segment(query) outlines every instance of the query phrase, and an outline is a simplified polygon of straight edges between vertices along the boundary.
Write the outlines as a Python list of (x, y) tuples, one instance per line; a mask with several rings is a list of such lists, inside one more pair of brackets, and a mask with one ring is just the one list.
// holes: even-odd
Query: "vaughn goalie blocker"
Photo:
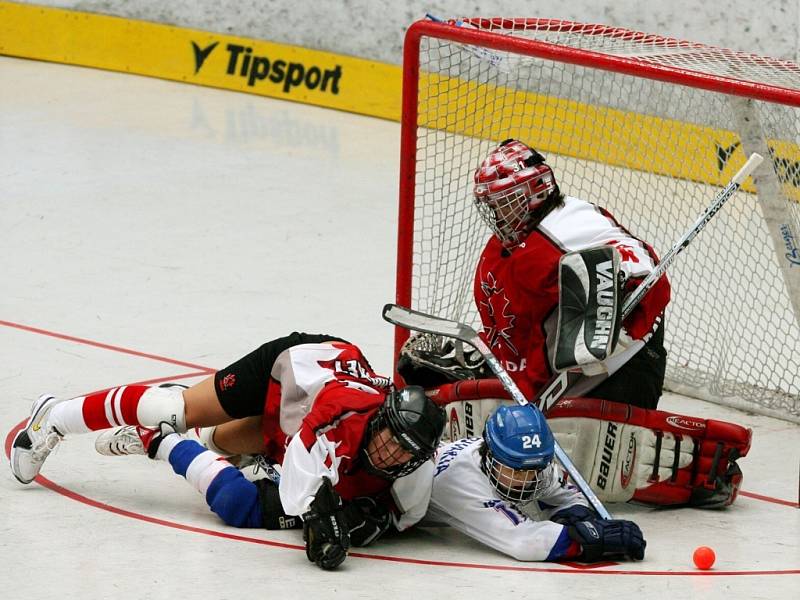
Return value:
[[(481, 254), (475, 274), (474, 297), (484, 327), (481, 336), (527, 398), (534, 398), (557, 372), (568, 372), (570, 397), (544, 407), (554, 434), (602, 501), (637, 501), (659, 505), (726, 506), (734, 501), (743, 475), (735, 461), (748, 453), (752, 431), (734, 424), (689, 417), (655, 410), (662, 391), (666, 360), (663, 344), (664, 311), (671, 295), (667, 277), (661, 277), (625, 319), (620, 318), (623, 301), (654, 268), (659, 260), (651, 247), (631, 234), (606, 211), (588, 202), (562, 194), (544, 157), (518, 140), (506, 140), (488, 155), (474, 174), (474, 197), (477, 208), (494, 233)], [(405, 381), (429, 388), (491, 376), (478, 353), (455, 342), (423, 334), (411, 337), (401, 351), (397, 368)], [(451, 437), (480, 433), (487, 414), (507, 396), (501, 386), (463, 385), (441, 387), (438, 401), (461, 400), (448, 406)]]

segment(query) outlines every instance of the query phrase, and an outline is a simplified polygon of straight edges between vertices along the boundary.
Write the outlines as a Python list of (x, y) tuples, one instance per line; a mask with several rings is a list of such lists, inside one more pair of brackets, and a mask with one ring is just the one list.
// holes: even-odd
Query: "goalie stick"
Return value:
[[(637, 287), (622, 304), (620, 320), (624, 321), (644, 296), (664, 274), (679, 253), (684, 250), (720, 209), (741, 186), (744, 181), (763, 161), (763, 157), (757, 153), (753, 153), (725, 187), (717, 194), (712, 202), (687, 232), (672, 247), (653, 270)], [(535, 403), (544, 413), (557, 401), (564, 396), (571, 386), (569, 371), (563, 371), (554, 375), (538, 394)]]
[[(414, 330), (458, 339), (475, 347), (516, 402), (521, 405), (530, 404), (495, 356), (476, 331), (468, 325), (419, 312), (392, 304), (386, 304), (383, 309), (383, 318), (390, 323)], [(556, 440), (555, 445), (555, 456), (564, 467), (571, 478), (601, 518), (608, 520), (612, 517)], [(531, 404), (538, 411), (537, 405)]]

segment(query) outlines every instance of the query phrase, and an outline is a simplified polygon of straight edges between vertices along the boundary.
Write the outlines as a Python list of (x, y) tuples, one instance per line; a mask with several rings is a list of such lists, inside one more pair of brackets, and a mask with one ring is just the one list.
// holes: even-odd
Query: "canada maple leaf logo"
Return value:
[(622, 261), (626, 261), (636, 263), (640, 262), (637, 256), (636, 256), (634, 248), (632, 246), (621, 243), (615, 240), (608, 241), (608, 245), (614, 246), (618, 251), (620, 255)]
[(486, 298), (479, 303), (485, 308), (484, 313), (492, 323), (484, 323), (484, 332), (491, 348), (495, 348), (501, 339), (516, 356), (520, 354), (512, 342), (510, 333), (513, 328), (516, 316), (509, 312), (510, 302), (503, 287), (499, 287), (493, 274), (489, 271), (485, 280), (481, 282), (481, 290)]

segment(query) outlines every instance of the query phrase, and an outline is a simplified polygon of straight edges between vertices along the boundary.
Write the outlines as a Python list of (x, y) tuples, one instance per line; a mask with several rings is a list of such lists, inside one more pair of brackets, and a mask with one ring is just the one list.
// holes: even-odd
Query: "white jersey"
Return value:
[[(554, 476), (552, 485), (539, 500), (520, 505), (501, 499), (485, 474), (481, 471), (479, 450), (483, 440), (476, 438), (467, 438), (440, 446), (437, 452), (432, 494), (426, 518), (446, 523), (482, 543), (521, 561), (536, 561), (553, 560), (561, 557), (571, 542), (564, 526), (548, 520), (550, 516), (559, 510), (578, 504), (587, 504), (576, 488), (570, 484), (564, 484), (562, 477)], [(549, 468), (558, 469), (554, 462)]]

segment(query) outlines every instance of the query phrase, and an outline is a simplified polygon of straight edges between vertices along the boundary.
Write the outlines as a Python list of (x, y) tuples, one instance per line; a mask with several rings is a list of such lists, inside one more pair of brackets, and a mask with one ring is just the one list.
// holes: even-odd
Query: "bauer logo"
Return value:
[(421, 449), (419, 445), (411, 438), (405, 433), (399, 433), (399, 437), (406, 442), (405, 447), (410, 448), (414, 451), (420, 452)]
[(705, 429), (705, 421), (677, 415), (672, 415), (666, 419), (667, 423), (677, 428), (688, 430), (701, 430)]
[(616, 441), (617, 441), (618, 423), (609, 421), (607, 427), (606, 435), (602, 452), (597, 481), (597, 486), (601, 489), (605, 490), (608, 482), (608, 477), (611, 470), (611, 465), (612, 459), (615, 453)]

